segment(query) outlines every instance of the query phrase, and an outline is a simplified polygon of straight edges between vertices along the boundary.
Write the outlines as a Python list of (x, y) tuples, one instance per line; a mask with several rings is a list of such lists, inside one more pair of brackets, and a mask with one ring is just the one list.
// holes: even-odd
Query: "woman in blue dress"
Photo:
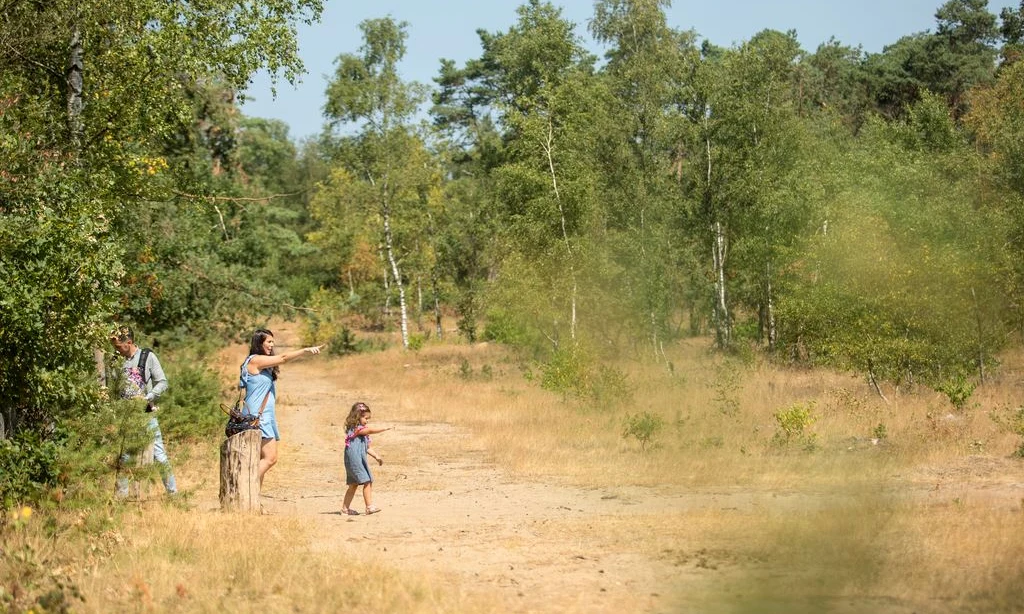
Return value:
[(265, 473), (278, 461), (277, 442), (280, 438), (275, 412), (276, 400), (276, 382), (281, 364), (301, 357), (306, 354), (319, 354), (323, 346), (311, 346), (280, 355), (274, 355), (274, 334), (266, 329), (260, 329), (255, 331), (250, 343), (249, 354), (241, 367), (239, 386), (245, 389), (245, 414), (249, 416), (260, 416), (260, 428), (262, 437), (261, 454), (258, 469), (259, 482), (261, 489)]

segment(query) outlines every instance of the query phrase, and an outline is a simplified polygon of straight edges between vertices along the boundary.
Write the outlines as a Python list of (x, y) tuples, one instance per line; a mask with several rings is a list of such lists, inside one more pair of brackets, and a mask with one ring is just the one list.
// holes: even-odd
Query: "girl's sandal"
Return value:
[(342, 509), (341, 512), (342, 515), (359, 515), (359, 512), (355, 510), (351, 509)]
[(374, 507), (370, 507), (366, 509), (366, 514), (368, 515), (380, 512), (381, 510), (380, 508)]

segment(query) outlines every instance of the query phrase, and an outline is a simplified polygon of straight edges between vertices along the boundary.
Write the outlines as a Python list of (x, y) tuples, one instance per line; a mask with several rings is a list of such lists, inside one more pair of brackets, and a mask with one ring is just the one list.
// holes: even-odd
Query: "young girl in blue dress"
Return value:
[(358, 402), (353, 405), (345, 422), (346, 435), (345, 440), (344, 462), (346, 473), (347, 489), (345, 493), (341, 513), (345, 515), (359, 515), (358, 511), (350, 508), (359, 485), (363, 487), (363, 497), (365, 504), (366, 514), (372, 514), (381, 511), (372, 504), (372, 492), (373, 478), (366, 456), (374, 458), (379, 466), (383, 464), (382, 457), (371, 449), (371, 435), (390, 430), (394, 427), (382, 428), (367, 426), (371, 416), (371, 411), (365, 403)]

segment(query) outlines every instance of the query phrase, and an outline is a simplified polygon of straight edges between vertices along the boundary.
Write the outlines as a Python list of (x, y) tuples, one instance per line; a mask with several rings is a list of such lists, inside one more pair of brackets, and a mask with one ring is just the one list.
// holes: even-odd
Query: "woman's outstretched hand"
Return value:
[(322, 348), (326, 346), (326, 343), (321, 345), (304, 348), (304, 351), (313, 354), (319, 354)]

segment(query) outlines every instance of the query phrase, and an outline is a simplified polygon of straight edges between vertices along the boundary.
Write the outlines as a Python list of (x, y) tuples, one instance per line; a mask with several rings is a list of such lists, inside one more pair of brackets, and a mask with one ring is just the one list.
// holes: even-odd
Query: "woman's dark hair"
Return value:
[[(252, 337), (249, 349), (249, 355), (264, 355), (263, 345), (266, 339), (274, 336), (271, 330), (265, 329), (257, 329), (254, 333)], [(270, 369), (272, 379), (275, 380), (278, 378), (279, 370), (279, 366), (275, 366)]]

